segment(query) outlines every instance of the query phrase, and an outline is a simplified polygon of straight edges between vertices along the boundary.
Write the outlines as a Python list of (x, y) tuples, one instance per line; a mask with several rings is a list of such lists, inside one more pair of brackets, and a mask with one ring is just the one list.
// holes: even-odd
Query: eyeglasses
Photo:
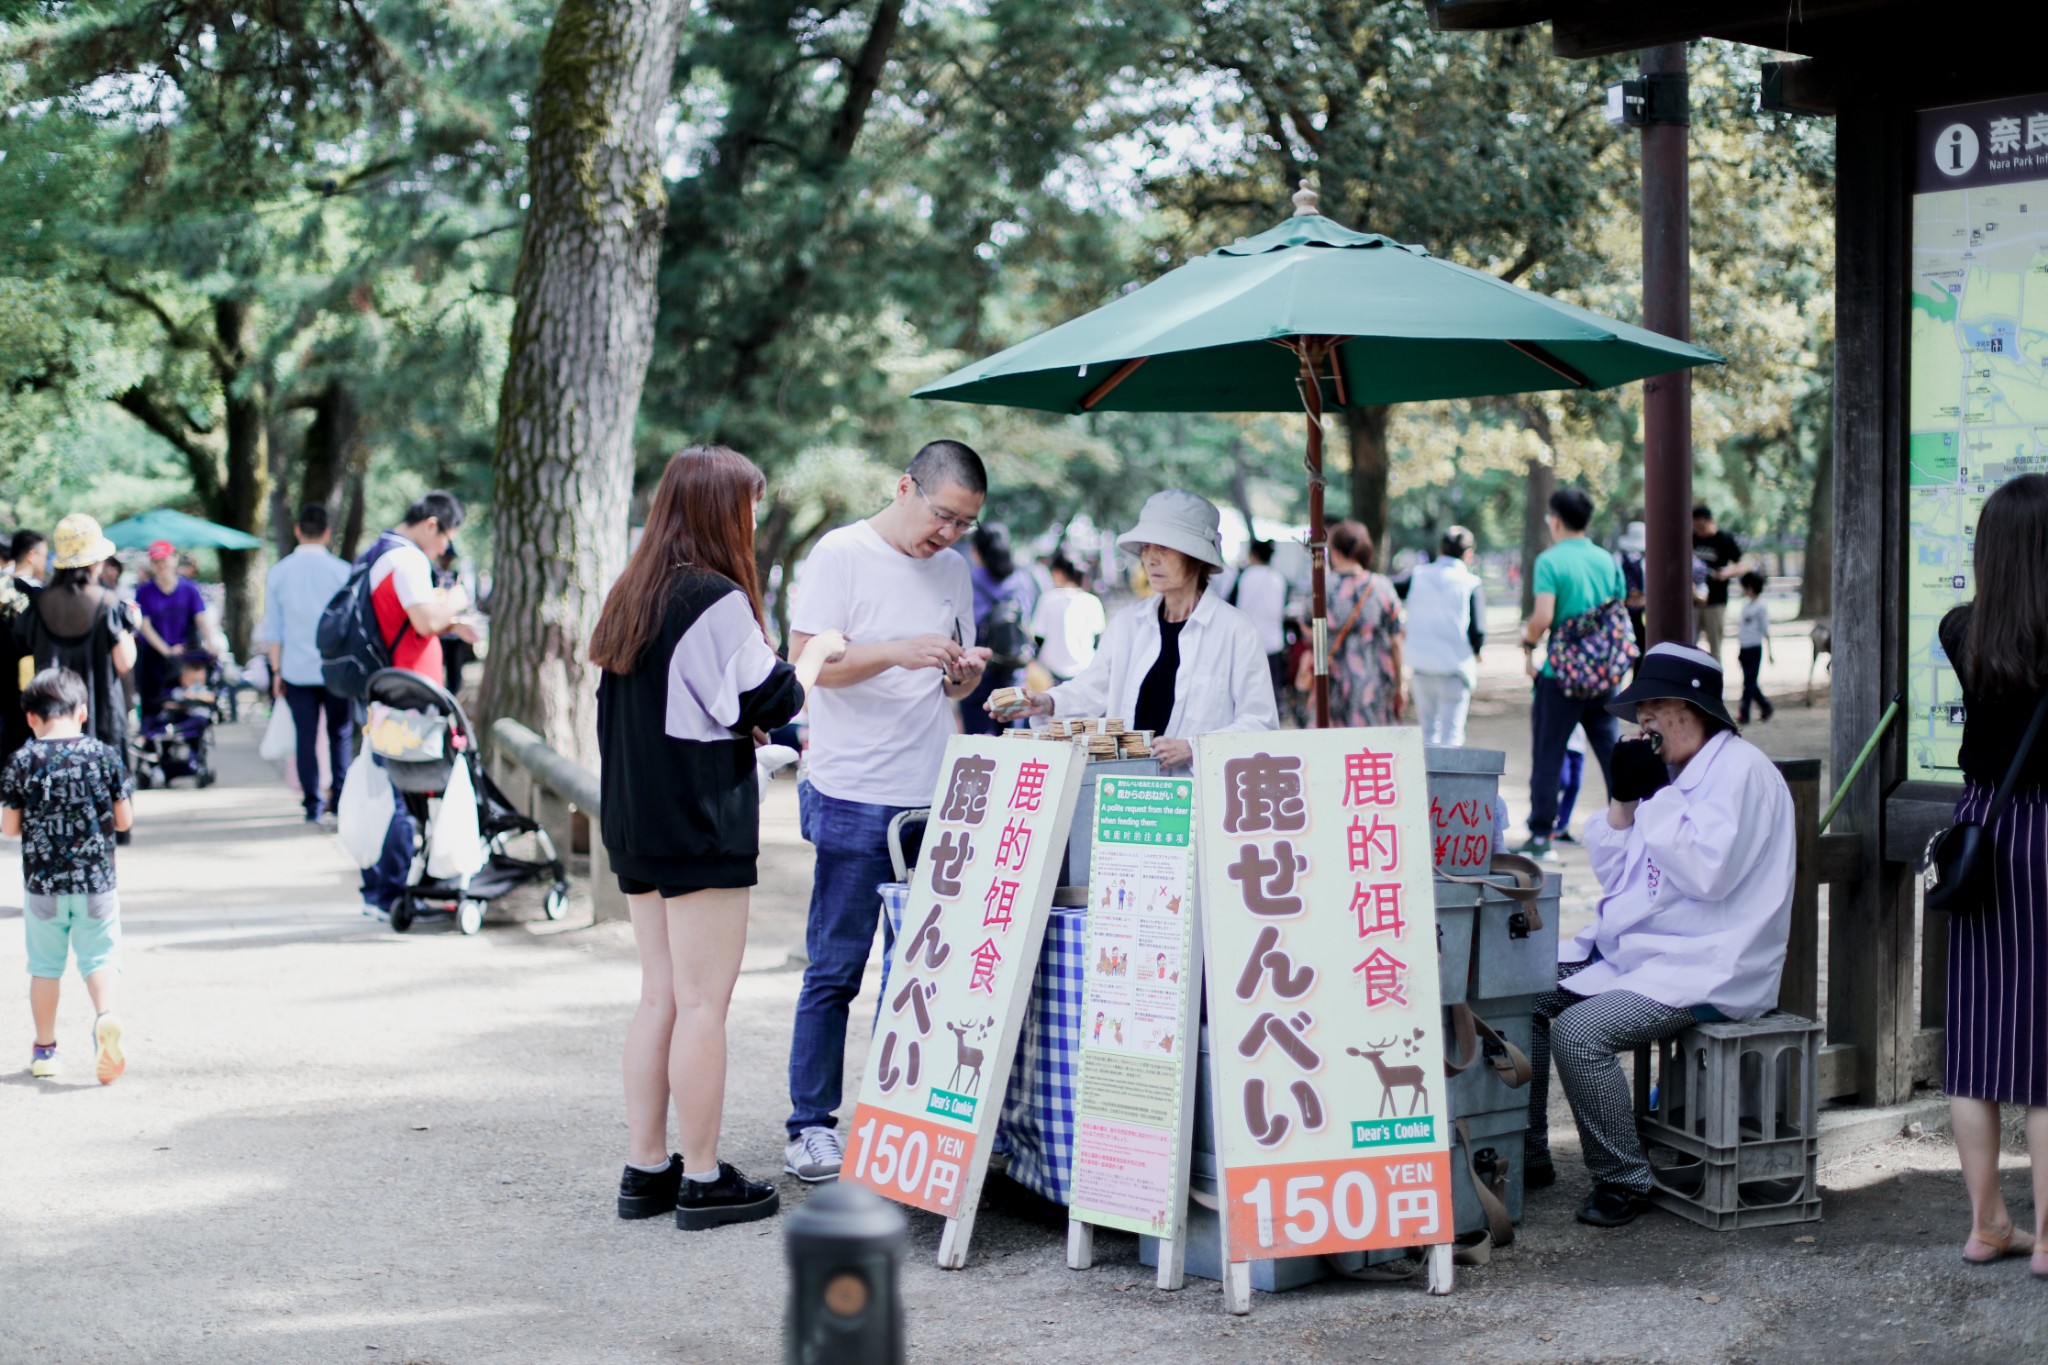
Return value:
[(917, 479), (913, 477), (912, 481), (914, 487), (924, 501), (934, 517), (942, 526), (953, 530), (962, 535), (970, 535), (978, 529), (978, 519), (964, 518), (955, 513), (941, 508), (934, 504)]

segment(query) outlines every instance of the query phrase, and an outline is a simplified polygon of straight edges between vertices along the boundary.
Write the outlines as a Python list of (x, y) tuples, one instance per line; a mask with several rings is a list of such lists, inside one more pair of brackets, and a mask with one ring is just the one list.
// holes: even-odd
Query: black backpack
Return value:
[[(370, 570), (393, 547), (388, 534), (352, 567), (348, 580), (323, 609), (316, 630), (324, 687), (331, 694), (353, 700), (365, 699), (368, 681), (373, 674), (392, 665), (392, 652), (383, 639), (372, 601)], [(400, 625), (400, 640), (411, 627), (409, 620)]]
[(1012, 596), (999, 601), (990, 611), (978, 633), (983, 637), (980, 642), (991, 650), (990, 668), (1003, 671), (1013, 671), (1026, 665), (1032, 657), (1032, 642), (1023, 622), (1022, 607), (1016, 597)]

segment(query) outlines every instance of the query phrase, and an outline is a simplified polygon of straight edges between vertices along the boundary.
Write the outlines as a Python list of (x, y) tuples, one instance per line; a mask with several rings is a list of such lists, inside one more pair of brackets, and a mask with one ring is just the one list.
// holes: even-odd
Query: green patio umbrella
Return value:
[(1603, 387), (1722, 360), (1712, 352), (1533, 293), (1385, 236), (1348, 230), (1317, 211), (1315, 193), (1303, 182), (1292, 218), (1264, 233), (1218, 248), (1114, 302), (916, 390), (916, 397), (1075, 413), (1103, 411), (1307, 412), (1317, 725), (1328, 725), (1322, 418), (1323, 412), (1399, 402)]
[(167, 541), (181, 549), (208, 548), (234, 550), (248, 550), (260, 547), (264, 541), (253, 535), (172, 509), (160, 508), (104, 527), (104, 534), (120, 548), (142, 549), (158, 541)]

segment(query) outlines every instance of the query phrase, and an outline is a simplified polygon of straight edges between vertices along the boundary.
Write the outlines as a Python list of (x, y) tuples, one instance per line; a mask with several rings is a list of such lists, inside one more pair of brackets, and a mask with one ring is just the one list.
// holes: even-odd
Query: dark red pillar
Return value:
[[(1646, 328), (1680, 340), (1691, 341), (1689, 271), (1689, 135), (1685, 112), (1689, 104), (1685, 43), (1673, 43), (1643, 50), (1643, 72), (1650, 87), (1646, 104), (1651, 120), (1642, 129), (1643, 314)], [(1651, 644), (1672, 641), (1689, 644), (1693, 637), (1692, 555), (1690, 511), (1692, 502), (1691, 399), (1690, 371), (1682, 369), (1644, 381), (1647, 636)]]

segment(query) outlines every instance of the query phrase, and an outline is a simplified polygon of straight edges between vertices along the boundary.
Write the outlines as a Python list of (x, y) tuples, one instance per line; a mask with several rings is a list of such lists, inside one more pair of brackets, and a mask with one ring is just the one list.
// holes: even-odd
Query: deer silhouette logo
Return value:
[(1377, 1116), (1386, 1116), (1390, 1108), (1399, 1115), (1393, 1092), (1403, 1089), (1412, 1089), (1413, 1094), (1408, 1112), (1411, 1116), (1428, 1103), (1427, 1074), (1422, 1066), (1387, 1066), (1383, 1060), (1386, 1050), (1394, 1046), (1399, 1039), (1390, 1039), (1384, 1042), (1372, 1044), (1364, 1050), (1348, 1046), (1347, 1054), (1371, 1061), (1382, 1087), (1382, 1100)]
[[(957, 1093), (971, 1095), (977, 1092), (985, 1057), (984, 1049), (968, 1045), (967, 1038), (971, 1031), (978, 1041), (985, 1038), (994, 1021), (992, 1017), (987, 1023), (979, 1025), (949, 1022), (944, 1026), (956, 1036), (956, 1065), (946, 1088)], [(959, 1085), (964, 1071), (968, 1079), (964, 1089)]]

